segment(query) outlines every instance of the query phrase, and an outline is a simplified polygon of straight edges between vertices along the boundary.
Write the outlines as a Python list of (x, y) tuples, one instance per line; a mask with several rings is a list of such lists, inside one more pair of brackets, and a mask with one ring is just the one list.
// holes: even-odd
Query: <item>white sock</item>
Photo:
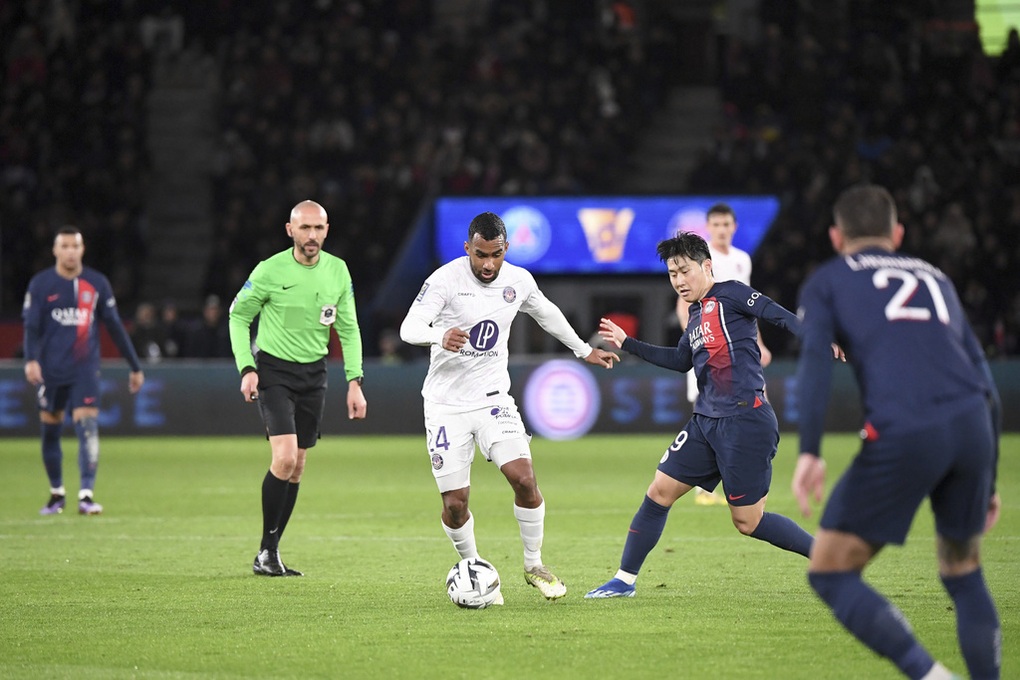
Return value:
[(81, 489), (78, 494), (79, 500), (83, 500), (87, 498), (91, 499), (93, 496), (93, 491), (90, 489)]
[(620, 580), (629, 585), (633, 585), (636, 583), (637, 575), (626, 572), (622, 570), (618, 570), (615, 576), (615, 578)]
[(541, 552), (544, 536), (545, 505), (544, 501), (536, 508), (531, 509), (514, 506), (514, 514), (519, 524), (521, 538), (524, 548), (524, 565), (526, 570), (542, 564)]
[(52, 486), (50, 489), (51, 495), (58, 495), (62, 496), (66, 495), (65, 488), (64, 486), (53, 488)]
[(441, 523), (446, 534), (452, 542), (461, 559), (473, 557), (479, 557), (476, 546), (474, 531), (474, 519), (472, 514), (469, 514), (468, 520), (459, 529), (452, 529), (441, 521)]
[(942, 664), (936, 661), (934, 665), (925, 676), (923, 676), (922, 680), (951, 680), (955, 677), (959, 677), (954, 675)]

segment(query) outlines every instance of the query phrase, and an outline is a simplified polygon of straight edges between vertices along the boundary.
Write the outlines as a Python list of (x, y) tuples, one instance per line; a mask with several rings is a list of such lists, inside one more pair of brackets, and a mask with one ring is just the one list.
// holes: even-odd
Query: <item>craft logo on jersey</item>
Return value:
[(635, 213), (632, 209), (626, 208), (619, 210), (604, 208), (586, 208), (578, 210), (578, 218), (584, 231), (590, 252), (595, 262), (619, 262), (623, 255), (627, 238), (633, 222)]
[(512, 244), (512, 248), (507, 250), (507, 259), (515, 263), (523, 265), (531, 263), (541, 258), (547, 251), (551, 242), (551, 226), (543, 213), (530, 206), (516, 206), (504, 212), (501, 216), (506, 228), (508, 244)]
[(494, 321), (488, 320), (483, 320), (473, 326), (470, 331), (469, 336), (472, 347), (479, 351), (486, 351), (492, 349), (495, 345), (499, 336), (499, 331), (498, 326)]
[(505, 302), (509, 303), (513, 303), (516, 299), (516, 292), (514, 288), (508, 286), (503, 289), (503, 298)]

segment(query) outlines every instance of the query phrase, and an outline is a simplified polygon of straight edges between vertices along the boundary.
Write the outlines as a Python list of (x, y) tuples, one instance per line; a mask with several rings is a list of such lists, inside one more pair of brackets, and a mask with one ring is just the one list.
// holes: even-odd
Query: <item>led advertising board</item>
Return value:
[(594, 196), (589, 197), (502, 197), (438, 198), (435, 205), (435, 253), (439, 262), (444, 263), (463, 255), (468, 225), (476, 214), (491, 211), (501, 216), (507, 227), (509, 245), (506, 260), (525, 267), (535, 274), (548, 275), (661, 274), (664, 269), (656, 254), (656, 244), (682, 230), (695, 232), (705, 236), (706, 211), (716, 203), (726, 203), (734, 210), (738, 225), (733, 245), (753, 254), (779, 211), (779, 200), (772, 196)]

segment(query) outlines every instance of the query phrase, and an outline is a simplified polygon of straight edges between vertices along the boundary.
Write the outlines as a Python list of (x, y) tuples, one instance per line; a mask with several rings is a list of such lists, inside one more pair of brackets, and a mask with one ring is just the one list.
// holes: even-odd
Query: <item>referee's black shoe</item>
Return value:
[(276, 576), (282, 576), (286, 575), (286, 570), (280, 558), (278, 550), (274, 550), (262, 549), (257, 555), (253, 564), (253, 571), (255, 575)]

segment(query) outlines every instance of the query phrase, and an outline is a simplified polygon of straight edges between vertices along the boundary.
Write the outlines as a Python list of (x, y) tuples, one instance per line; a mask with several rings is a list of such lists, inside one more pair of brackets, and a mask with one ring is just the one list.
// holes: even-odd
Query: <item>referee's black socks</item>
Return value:
[(267, 471), (262, 487), (263, 536), (260, 550), (265, 549), (274, 550), (278, 549), (280, 532), (280, 522), (287, 502), (289, 481), (277, 478), (271, 471)]

